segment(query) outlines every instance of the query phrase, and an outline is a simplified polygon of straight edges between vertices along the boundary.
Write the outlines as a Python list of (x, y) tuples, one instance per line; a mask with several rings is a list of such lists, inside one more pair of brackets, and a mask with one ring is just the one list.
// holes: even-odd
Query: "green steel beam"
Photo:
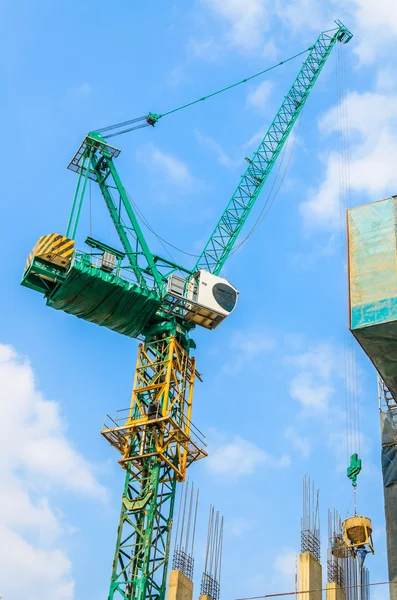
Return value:
[(70, 238), (72, 235), (72, 231), (76, 232), (79, 220), (77, 217), (76, 210), (80, 216), (80, 211), (77, 210), (77, 206), (82, 204), (85, 189), (84, 185), (84, 191), (80, 191), (81, 182), (82, 180), (86, 181), (89, 171), (90, 170), (86, 168), (86, 164), (89, 157), (89, 152), (86, 152), (83, 157), (82, 162), (81, 169), (79, 172), (78, 180), (74, 196), (71, 210), (66, 231), (66, 237)]
[(101, 172), (101, 164), (103, 164), (103, 159), (92, 156), (92, 166), (97, 176), (97, 181), (101, 191), (110, 215), (114, 224), (122, 245), (137, 279), (138, 284), (147, 289), (146, 281), (141, 268), (138, 263), (137, 254), (139, 250), (139, 247), (137, 243), (135, 250), (132, 246), (129, 238), (124, 227), (122, 226), (118, 209), (115, 205), (113, 198), (109, 190), (107, 179), (110, 172), (111, 172), (109, 166), (112, 161), (111, 157), (106, 157), (106, 167), (105, 172)]
[(195, 265), (194, 270), (204, 269), (218, 275), (229, 255), (246, 220), (257, 199), (259, 194), (271, 171), (325, 63), (337, 41), (344, 43), (350, 41), (352, 35), (342, 23), (336, 21), (338, 28), (322, 32), (308, 55), (274, 119), (260, 144), (258, 149), (249, 161), (249, 165), (241, 178), (240, 182)]
[[(107, 166), (112, 176), (120, 196), (123, 205), (136, 236), (138, 243), (144, 254), (150, 270), (159, 291), (162, 292), (164, 285), (163, 279), (155, 264), (153, 256), (149, 249), (132, 207), (125, 189), (121, 181), (112, 159), (107, 159)], [(117, 230), (123, 227), (119, 220)]]
[[(150, 251), (132, 207), (126, 191), (121, 181), (113, 161), (113, 157), (117, 157), (121, 151), (108, 145), (99, 133), (90, 132), (81, 145), (68, 167), (79, 175), (77, 185), (67, 229), (67, 236), (75, 239), (88, 179), (97, 182), (101, 191), (118, 235), (139, 284), (144, 289), (149, 289), (144, 273), (149, 273), (153, 279), (153, 284), (160, 296), (164, 290), (164, 280), (155, 263), (153, 255)], [(116, 206), (112, 196), (111, 189), (117, 189), (119, 206)], [(123, 223), (121, 216), (121, 206), (125, 211), (127, 224)], [(142, 257), (141, 264), (137, 260)]]
[[(147, 458), (143, 466), (143, 476), (138, 484), (135, 474), (128, 467), (126, 475), (110, 586), (108, 600), (164, 600), (165, 596), (171, 533), (175, 499), (176, 481), (176, 472), (164, 463), (159, 463), (156, 458)], [(138, 452), (139, 448), (132, 448), (132, 452)]]

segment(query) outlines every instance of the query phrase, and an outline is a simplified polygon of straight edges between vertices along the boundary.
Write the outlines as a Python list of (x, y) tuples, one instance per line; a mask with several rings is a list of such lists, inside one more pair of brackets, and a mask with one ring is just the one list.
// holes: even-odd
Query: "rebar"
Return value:
[(305, 475), (303, 481), (303, 510), (301, 522), (301, 552), (310, 552), (319, 563), (321, 556), (320, 533), (319, 497), (319, 489), (314, 489), (314, 482), (309, 479), (311, 478)]
[(342, 523), (340, 515), (336, 510), (332, 511), (328, 508), (328, 540), (329, 540), (327, 552), (327, 581), (336, 583), (339, 587), (344, 588), (345, 582), (345, 564), (348, 552), (342, 533)]
[(193, 481), (190, 485), (188, 481), (180, 486), (179, 505), (175, 541), (172, 563), (172, 569), (180, 571), (191, 580), (193, 580), (194, 572), (194, 545), (199, 493), (199, 489), (195, 490)]
[(223, 539), (223, 532), (224, 518), (215, 509), (211, 504), (209, 514), (207, 539), (204, 571), (202, 575), (201, 586), (200, 590), (201, 595), (207, 595), (213, 600), (219, 600), (220, 592), (221, 569), (222, 565)]

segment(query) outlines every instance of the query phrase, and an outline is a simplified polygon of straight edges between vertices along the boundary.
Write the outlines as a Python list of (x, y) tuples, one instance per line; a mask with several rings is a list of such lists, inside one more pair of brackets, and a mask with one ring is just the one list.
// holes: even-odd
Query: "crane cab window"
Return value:
[(230, 286), (226, 284), (222, 283), (218, 283), (213, 286), (212, 292), (214, 297), (216, 301), (225, 311), (230, 312), (232, 311), (236, 304), (237, 298), (237, 294), (235, 290)]

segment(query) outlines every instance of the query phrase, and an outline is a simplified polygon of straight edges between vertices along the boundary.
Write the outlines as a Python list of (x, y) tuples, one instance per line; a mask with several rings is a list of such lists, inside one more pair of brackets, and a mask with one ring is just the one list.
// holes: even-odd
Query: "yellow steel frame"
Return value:
[[(138, 470), (143, 460), (151, 456), (157, 456), (160, 461), (165, 463), (176, 472), (178, 481), (184, 481), (187, 467), (193, 462), (207, 456), (206, 441), (203, 434), (191, 423), (192, 403), (195, 379), (197, 375), (195, 359), (189, 356), (173, 335), (172, 336), (149, 345), (140, 344), (139, 348), (130, 407), (117, 413), (113, 420), (108, 415), (101, 433), (122, 455), (119, 462), (124, 466), (131, 461)], [(131, 452), (131, 443), (138, 450)]]

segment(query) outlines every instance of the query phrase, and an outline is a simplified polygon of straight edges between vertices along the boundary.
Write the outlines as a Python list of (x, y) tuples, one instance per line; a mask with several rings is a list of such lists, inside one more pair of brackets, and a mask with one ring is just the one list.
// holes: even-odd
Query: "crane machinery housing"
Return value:
[[(43, 294), (48, 306), (140, 340), (130, 407), (105, 420), (102, 434), (121, 455), (119, 462), (126, 472), (108, 599), (164, 600), (176, 486), (177, 482), (185, 480), (186, 470), (191, 464), (207, 455), (205, 438), (192, 422), (192, 404), (194, 384), (198, 376), (195, 359), (189, 352), (196, 346), (190, 335), (196, 326), (213, 330), (234, 310), (238, 297), (238, 290), (219, 274), (236, 242), (237, 238), (323, 67), (336, 43), (347, 43), (353, 35), (340, 21), (336, 21), (336, 28), (322, 32), (308, 51), (308, 55), (257, 150), (248, 161), (248, 166), (196, 263), (191, 269), (151, 253), (132, 205), (115, 166), (120, 150), (108, 142), (108, 138), (126, 129), (106, 135), (107, 130), (90, 131), (67, 167), (79, 176), (65, 235), (54, 233), (40, 237), (27, 260), (22, 280), (23, 285)], [(122, 247), (116, 248), (91, 237), (85, 238), (86, 249), (77, 249), (75, 239), (89, 179), (98, 185)], [(162, 116), (150, 112), (138, 127), (156, 124)]]

